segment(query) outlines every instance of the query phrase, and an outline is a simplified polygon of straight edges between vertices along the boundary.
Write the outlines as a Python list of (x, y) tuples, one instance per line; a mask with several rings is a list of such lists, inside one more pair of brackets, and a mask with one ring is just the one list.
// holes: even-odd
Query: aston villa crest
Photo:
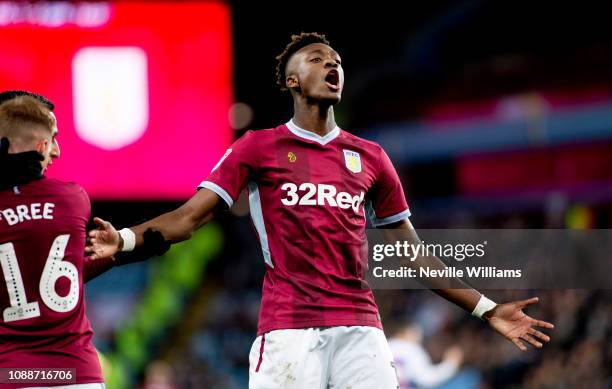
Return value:
[(348, 150), (343, 150), (344, 154), (345, 164), (349, 171), (353, 173), (359, 173), (362, 171), (362, 167), (360, 158), (360, 154), (356, 152)]

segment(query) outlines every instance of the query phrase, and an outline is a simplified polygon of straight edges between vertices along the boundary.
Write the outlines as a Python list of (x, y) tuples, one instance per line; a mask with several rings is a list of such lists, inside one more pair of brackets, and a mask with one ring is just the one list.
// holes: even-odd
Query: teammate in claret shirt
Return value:
[[(295, 36), (278, 58), (277, 72), (279, 87), (290, 92), (294, 103), (294, 114), (291, 120), (274, 128), (247, 132), (229, 148), (193, 197), (181, 207), (138, 226), (118, 231), (107, 222), (97, 219), (98, 229), (90, 232), (91, 243), (87, 249), (94, 258), (103, 258), (144, 245), (143, 232), (151, 228), (159, 231), (167, 241), (176, 242), (188, 239), (193, 231), (212, 219), (216, 210), (233, 206), (243, 188), (248, 188), (252, 221), (260, 241), (266, 268), (257, 337), (250, 352), (250, 388), (351, 388), (355, 389), (398, 388), (398, 383), (391, 355), (372, 293), (363, 279), (367, 264), (364, 253), (366, 216), (375, 227), (407, 229), (418, 240), (409, 219), (410, 213), (399, 178), (388, 157), (379, 145), (353, 135), (339, 128), (334, 119), (334, 106), (339, 103), (344, 84), (344, 73), (340, 57), (324, 36), (314, 33), (304, 33)], [(434, 292), (489, 322), (493, 328), (524, 350), (522, 339), (537, 347), (550, 338), (531, 326), (552, 328), (552, 324), (533, 319), (522, 312), (522, 308), (537, 301), (533, 299), (497, 305), (473, 289), (441, 289)]]
[[(53, 103), (44, 97), (27, 91), (5, 91), (0, 94), (0, 276), (6, 284), (0, 287), (0, 369), (5, 369), (0, 382), (0, 388), (46, 387), (60, 382), (47, 382), (41, 378), (18, 384), (9, 382), (11, 375), (18, 379), (30, 371), (41, 376), (41, 368), (51, 369), (50, 374), (75, 383), (61, 388), (95, 389), (104, 388), (98, 356), (91, 341), (93, 333), (87, 318), (82, 284), (117, 266), (137, 262), (154, 255), (161, 255), (170, 248), (158, 231), (146, 230), (143, 237), (148, 243), (147, 247), (96, 261), (84, 256), (86, 225), (90, 215), (89, 197), (78, 184), (45, 178), (44, 172), (60, 154), (57, 138), (58, 132)], [(75, 369), (69, 372), (56, 369)]]
[[(90, 215), (89, 197), (79, 185), (43, 177), (43, 173), (60, 152), (56, 137), (58, 132), (52, 104), (41, 96), (19, 91), (0, 93), (0, 247), (0, 276), (5, 281), (0, 287), (0, 368), (20, 369), (76, 369), (72, 372), (57, 375), (77, 384), (63, 387), (100, 389), (104, 387), (98, 355), (92, 343), (93, 332), (86, 316), (83, 283), (89, 259), (84, 259), (86, 225)], [(46, 387), (52, 384), (10, 384), (4, 376), (1, 388)]]

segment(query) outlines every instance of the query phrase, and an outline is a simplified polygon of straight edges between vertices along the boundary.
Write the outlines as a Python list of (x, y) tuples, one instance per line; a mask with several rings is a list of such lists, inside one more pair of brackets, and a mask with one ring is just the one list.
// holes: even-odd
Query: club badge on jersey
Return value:
[(360, 155), (359, 153), (349, 150), (344, 149), (346, 150), (343, 150), (344, 154), (345, 164), (349, 171), (356, 174), (361, 172), (362, 170)]

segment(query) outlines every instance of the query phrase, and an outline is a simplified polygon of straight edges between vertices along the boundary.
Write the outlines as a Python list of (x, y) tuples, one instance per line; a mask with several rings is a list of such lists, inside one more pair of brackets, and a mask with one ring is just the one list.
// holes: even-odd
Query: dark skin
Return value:
[[(523, 309), (529, 305), (536, 304), (538, 300), (537, 296), (529, 299), (498, 304), (494, 308), (483, 315), (483, 319), (488, 322), (491, 327), (514, 344), (518, 348), (522, 351), (528, 351), (523, 341), (525, 341), (537, 348), (541, 348), (543, 343), (551, 340), (549, 336), (534, 328), (539, 327), (550, 329), (554, 328), (553, 324), (532, 318), (524, 313)], [(469, 312), (473, 311), (481, 295), (477, 290), (464, 286), (460, 288), (449, 288), (435, 286), (430, 289), (440, 296)], [(415, 245), (422, 242), (408, 218), (396, 223), (385, 226), (389, 241), (406, 240), (411, 244)], [(421, 263), (420, 265), (435, 268), (446, 268), (445, 264), (437, 258), (428, 258), (428, 263)], [(460, 280), (452, 279), (453, 285), (462, 284)], [(393, 230), (399, 231), (393, 240)]]
[[(316, 43), (304, 47), (295, 53), (287, 63), (285, 83), (292, 95), (294, 103), (294, 111), (293, 120), (296, 125), (322, 136), (333, 130), (336, 126), (333, 107), (340, 102), (344, 81), (344, 75), (339, 54), (326, 44)], [(217, 194), (207, 189), (202, 189), (179, 208), (142, 224), (131, 228), (136, 236), (136, 246), (143, 245), (143, 232), (150, 228), (160, 231), (166, 239), (172, 242), (178, 242), (189, 239), (193, 232), (211, 220), (217, 211), (226, 205)], [(493, 328), (523, 351), (527, 350), (523, 340), (538, 348), (542, 347), (542, 343), (551, 340), (548, 336), (533, 327), (553, 328), (553, 324), (531, 318), (522, 311), (526, 306), (537, 303), (538, 299), (535, 297), (530, 299), (499, 304), (493, 309), (485, 313), (483, 317)], [(99, 228), (89, 233), (90, 243), (86, 249), (93, 259), (112, 256), (121, 249), (123, 243), (118, 233), (111, 224), (98, 218), (94, 219)], [(469, 312), (473, 311), (481, 296), (478, 291), (468, 288), (436, 288), (432, 291)], [(402, 237), (408, 236), (411, 244), (420, 242), (417, 233), (408, 218), (384, 227), (388, 229), (403, 230)], [(434, 266), (446, 266), (436, 259)]]
[[(287, 63), (286, 74), (286, 84), (292, 95), (294, 103), (294, 113), (293, 120), (296, 125), (323, 136), (336, 127), (333, 106), (340, 102), (344, 81), (344, 73), (339, 55), (330, 47), (320, 43), (315, 43), (307, 46), (296, 52)], [(326, 81), (326, 77), (330, 77), (330, 82)]]

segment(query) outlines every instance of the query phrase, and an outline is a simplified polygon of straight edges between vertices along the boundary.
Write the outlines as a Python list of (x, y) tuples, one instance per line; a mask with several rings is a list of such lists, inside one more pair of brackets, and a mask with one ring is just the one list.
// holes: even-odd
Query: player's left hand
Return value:
[(553, 329), (554, 325), (550, 323), (532, 318), (522, 311), (526, 306), (538, 303), (538, 298), (534, 297), (529, 299), (502, 304), (498, 304), (495, 308), (490, 311), (486, 312), (483, 316), (495, 330), (508, 339), (522, 351), (528, 351), (523, 341), (525, 341), (537, 348), (541, 348), (544, 342), (548, 342), (550, 337), (532, 327), (541, 327), (549, 329)]
[(88, 242), (85, 251), (93, 260), (98, 259), (111, 257), (119, 252), (120, 238), (118, 231), (114, 228), (112, 224), (100, 218), (94, 218), (94, 223), (99, 227), (96, 229), (88, 232)]

